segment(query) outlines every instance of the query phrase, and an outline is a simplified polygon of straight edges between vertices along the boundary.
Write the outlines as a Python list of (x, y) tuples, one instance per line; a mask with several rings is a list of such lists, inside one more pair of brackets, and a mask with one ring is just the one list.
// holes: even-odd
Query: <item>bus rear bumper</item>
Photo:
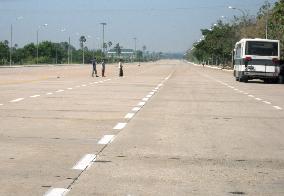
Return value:
[(260, 78), (258, 79), (267, 78), (277, 78), (279, 74), (274, 72), (254, 72), (250, 71), (252, 72), (245, 71), (244, 73), (243, 71), (243, 75), (248, 77), (251, 78)]

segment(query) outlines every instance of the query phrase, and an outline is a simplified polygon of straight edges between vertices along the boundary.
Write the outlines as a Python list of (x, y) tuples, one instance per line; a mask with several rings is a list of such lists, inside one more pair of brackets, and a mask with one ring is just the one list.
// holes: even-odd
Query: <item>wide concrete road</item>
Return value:
[(0, 69), (0, 162), (0, 196), (15, 195), (72, 195), (77, 196), (86, 195), (123, 195), (127, 196), (148, 195), (284, 195), (284, 85), (274, 84), (266, 84), (259, 82), (237, 83), (230, 72), (201, 67), (180, 61), (160, 61), (156, 63), (147, 63), (140, 66), (129, 64), (124, 67), (125, 77), (118, 78), (117, 64), (107, 66), (106, 78), (90, 78), (90, 66), (41, 67), (6, 69)]

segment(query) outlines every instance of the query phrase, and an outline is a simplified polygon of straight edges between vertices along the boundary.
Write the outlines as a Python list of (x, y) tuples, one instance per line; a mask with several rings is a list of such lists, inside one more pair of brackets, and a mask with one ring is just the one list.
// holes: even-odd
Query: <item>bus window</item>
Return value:
[(246, 55), (250, 55), (267, 56), (278, 56), (278, 42), (271, 42), (253, 41), (247, 41), (246, 44)]
[(236, 50), (235, 54), (235, 58), (241, 58), (241, 44), (238, 44)]

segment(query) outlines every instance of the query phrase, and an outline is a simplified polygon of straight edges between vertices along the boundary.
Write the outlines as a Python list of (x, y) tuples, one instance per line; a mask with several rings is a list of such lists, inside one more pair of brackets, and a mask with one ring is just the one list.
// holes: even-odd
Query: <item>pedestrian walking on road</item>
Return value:
[(92, 61), (92, 69), (93, 67), (92, 72), (92, 76), (93, 78), (95, 73), (96, 77), (100, 77), (97, 75), (96, 63), (96, 59), (95, 57)]
[(102, 77), (105, 77), (105, 64), (106, 66), (105, 61), (103, 58), (102, 63)]
[(122, 60), (119, 61), (119, 67), (118, 65), (119, 71), (119, 77), (123, 77), (123, 69)]

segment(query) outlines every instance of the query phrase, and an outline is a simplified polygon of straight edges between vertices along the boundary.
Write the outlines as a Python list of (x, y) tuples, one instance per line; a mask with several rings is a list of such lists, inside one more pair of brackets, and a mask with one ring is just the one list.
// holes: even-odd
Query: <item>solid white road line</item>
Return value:
[(131, 110), (137, 112), (142, 108), (138, 107), (135, 107)]
[(271, 105), (271, 102), (266, 101), (262, 101), (266, 104)]
[(24, 98), (19, 98), (17, 99), (11, 100), (10, 103), (14, 103), (17, 102), (24, 100)]
[(113, 135), (105, 135), (99, 140), (98, 144), (105, 145), (112, 142), (113, 141), (115, 136)]
[(130, 119), (134, 117), (135, 113), (129, 113), (127, 114), (126, 114), (125, 118), (128, 119)]
[(150, 99), (146, 97), (142, 99), (142, 101), (146, 101), (145, 102), (149, 100)]
[(77, 170), (84, 170), (88, 167), (91, 166), (92, 162), (95, 161), (96, 157), (96, 155), (94, 154), (87, 154), (82, 158), (81, 159), (81, 160), (77, 162), (75, 166), (74, 165), (72, 169)]
[(278, 106), (273, 106), (274, 108), (278, 110), (282, 110), (282, 108)]
[(70, 190), (62, 188), (54, 188), (48, 191), (48, 192), (43, 195), (45, 196), (65, 196)]
[(127, 124), (128, 123), (119, 123), (112, 129), (119, 130), (120, 130), (124, 128)]
[(138, 106), (143, 106), (147, 103), (145, 102), (140, 102), (139, 101)]
[(59, 90), (55, 91), (58, 93), (65, 91), (61, 89)]
[(30, 98), (33, 98), (40, 97), (40, 95), (34, 95), (30, 96)]

